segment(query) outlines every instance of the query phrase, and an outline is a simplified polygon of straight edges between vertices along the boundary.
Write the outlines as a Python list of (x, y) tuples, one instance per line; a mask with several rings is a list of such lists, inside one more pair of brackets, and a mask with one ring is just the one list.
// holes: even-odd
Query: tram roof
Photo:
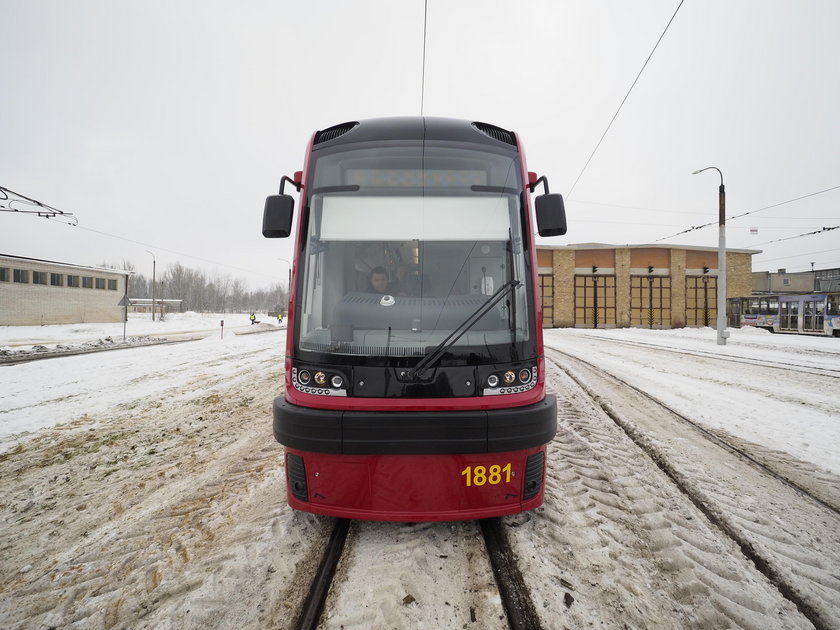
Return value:
[(345, 122), (316, 132), (314, 136), (314, 149), (329, 147), (352, 143), (401, 140), (416, 141), (426, 140), (431, 141), (463, 142), (491, 146), (495, 149), (506, 149), (518, 153), (517, 139), (513, 132), (491, 124), (475, 121), (448, 118), (415, 116), (413, 117), (394, 117), (376, 118)]

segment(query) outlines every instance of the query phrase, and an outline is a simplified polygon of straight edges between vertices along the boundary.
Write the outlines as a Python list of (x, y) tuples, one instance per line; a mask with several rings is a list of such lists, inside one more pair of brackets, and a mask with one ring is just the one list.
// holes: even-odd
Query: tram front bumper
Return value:
[(395, 454), (469, 454), (514, 451), (544, 445), (553, 439), (557, 426), (556, 398), (549, 395), (538, 403), (521, 407), (485, 410), (441, 411), (353, 411), (314, 409), (290, 404), (282, 397), (275, 398), (273, 408), (273, 429), (276, 440), (287, 447), (315, 453), (373, 455)]

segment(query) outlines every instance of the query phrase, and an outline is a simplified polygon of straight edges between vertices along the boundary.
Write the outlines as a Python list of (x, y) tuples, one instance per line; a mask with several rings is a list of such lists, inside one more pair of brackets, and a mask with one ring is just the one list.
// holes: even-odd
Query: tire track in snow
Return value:
[(297, 606), (296, 570), (304, 566), (326, 530), (324, 519), (287, 510), (281, 448), (274, 442), (270, 427), (270, 404), (279, 387), (275, 363), (273, 369), (232, 376), (211, 372), (200, 375), (199, 397), (182, 384), (167, 392), (165, 405), (153, 399), (41, 433), (0, 459), (0, 475), (5, 483), (0, 525), (4, 562), (0, 574), (0, 627), (20, 628), (36, 626), (91, 627), (201, 628), (220, 624), (230, 627), (281, 627), (290, 610)]
[[(617, 426), (565, 375), (549, 363), (549, 385), (558, 400), (558, 434), (550, 446), (545, 508), (510, 519), (516, 526), (510, 537), (522, 560), (524, 575), (553, 575), (553, 583), (533, 578), (529, 586), (547, 627), (577, 627), (602, 623), (615, 627), (678, 626), (692, 628), (725, 627), (759, 628), (811, 626), (741, 554), (732, 542), (721, 535)], [(554, 556), (543, 550), (557, 546), (565, 552)]]
[(642, 394), (582, 360), (563, 356), (564, 368), (612, 418), (679, 486), (715, 525), (736, 541), (745, 555), (819, 628), (840, 628), (840, 576), (836, 575), (836, 567), (840, 565), (840, 522), (836, 513), (765, 471), (760, 472), (752, 461), (710, 440), (708, 435), (687, 424), (658, 401)]

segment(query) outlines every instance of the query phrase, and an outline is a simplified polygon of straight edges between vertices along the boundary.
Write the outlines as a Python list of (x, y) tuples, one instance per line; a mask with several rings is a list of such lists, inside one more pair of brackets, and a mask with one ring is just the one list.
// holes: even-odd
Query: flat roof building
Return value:
[[(715, 326), (717, 311), (718, 248), (663, 245), (616, 245), (588, 243), (564, 246), (537, 246), (537, 259), (544, 327), (614, 328), (619, 327), (676, 328), (688, 326)], [(761, 250), (726, 249), (726, 297), (750, 295), (752, 291), (752, 256)]]
[(122, 270), (99, 268), (4, 254), (0, 254), (0, 325), (36, 325), (99, 322), (123, 322), (125, 308), (119, 304), (126, 295), (128, 276), (133, 272)]

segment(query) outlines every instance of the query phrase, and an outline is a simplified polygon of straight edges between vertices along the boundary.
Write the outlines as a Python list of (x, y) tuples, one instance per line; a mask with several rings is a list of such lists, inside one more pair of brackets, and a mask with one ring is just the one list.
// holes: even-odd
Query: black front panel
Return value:
[(468, 397), (478, 395), (476, 369), (472, 367), (451, 367), (431, 369), (420, 378), (412, 378), (411, 368), (367, 367), (358, 366), (353, 369), (354, 376), (351, 392), (351, 396), (366, 398), (435, 398)]

